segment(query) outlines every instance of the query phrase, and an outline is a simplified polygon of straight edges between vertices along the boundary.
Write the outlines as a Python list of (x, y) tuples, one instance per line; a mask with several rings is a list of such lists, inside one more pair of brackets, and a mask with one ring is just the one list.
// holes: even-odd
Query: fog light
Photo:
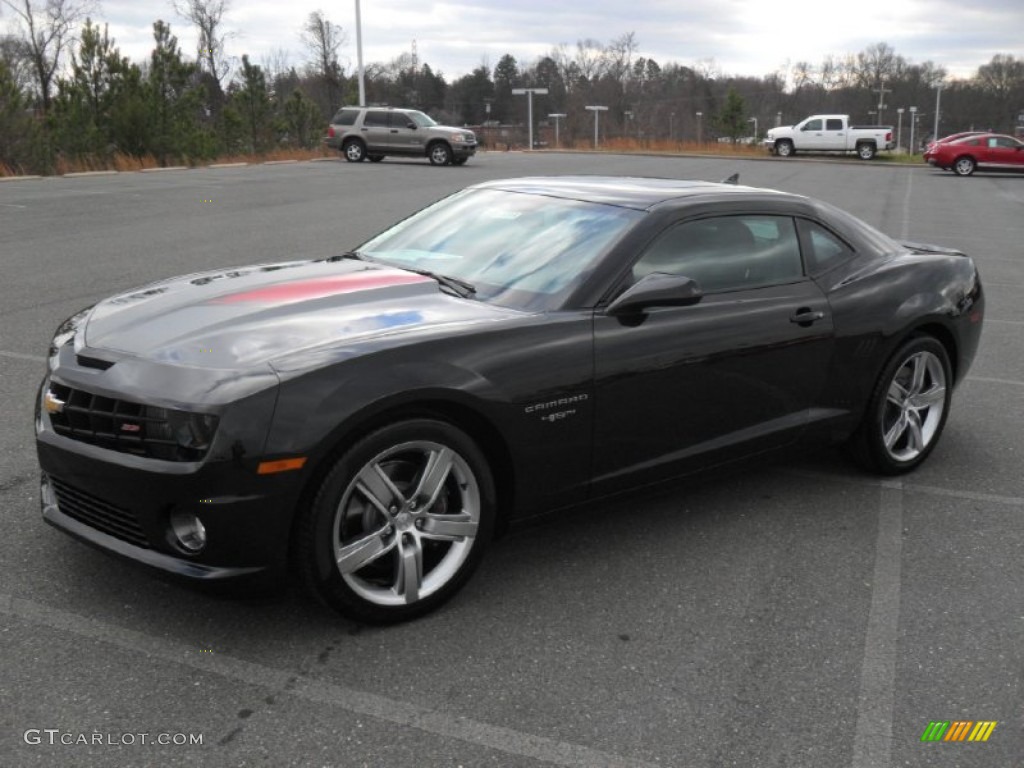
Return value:
[(197, 553), (202, 550), (206, 543), (206, 532), (205, 527), (197, 515), (192, 513), (179, 511), (172, 514), (170, 520), (171, 527), (178, 544), (189, 553)]

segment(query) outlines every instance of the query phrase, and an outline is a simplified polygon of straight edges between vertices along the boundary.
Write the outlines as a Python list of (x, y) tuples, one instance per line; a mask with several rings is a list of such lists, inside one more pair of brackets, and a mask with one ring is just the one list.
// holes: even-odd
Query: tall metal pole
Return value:
[(901, 107), (897, 109), (898, 119), (897, 142), (897, 149), (900, 153), (902, 150), (902, 142), (901, 138), (902, 128), (902, 119), (904, 112), (904, 108)]
[(909, 109), (911, 115), (910, 136), (909, 150), (911, 155), (916, 154), (914, 148), (914, 139), (917, 117), (917, 107), (912, 105)]
[(560, 119), (568, 116), (564, 113), (552, 113), (547, 116), (555, 120), (555, 130), (556, 148), (560, 148), (560, 139), (559, 135)]
[(360, 0), (355, 0), (356, 24), (357, 50), (358, 72), (358, 86), (359, 106), (365, 106), (365, 77), (362, 46), (361, 21)]
[(595, 120), (594, 125), (594, 148), (597, 149), (599, 142), (599, 113), (602, 111), (606, 111), (610, 108), (606, 106), (589, 105), (584, 108), (591, 111), (594, 113)]
[(532, 98), (534, 93), (544, 95), (548, 93), (548, 88), (512, 88), (512, 95), (527, 95), (528, 99), (528, 131), (529, 149), (534, 150), (533, 135)]
[(932, 140), (937, 141), (939, 137), (940, 106), (940, 105), (942, 83), (937, 84), (936, 102)]

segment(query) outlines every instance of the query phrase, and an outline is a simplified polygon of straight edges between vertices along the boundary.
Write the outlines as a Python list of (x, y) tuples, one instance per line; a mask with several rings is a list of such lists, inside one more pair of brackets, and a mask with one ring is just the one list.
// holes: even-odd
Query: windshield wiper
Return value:
[(428, 270), (408, 267), (406, 266), (399, 266), (400, 269), (433, 278), (443, 287), (447, 288), (457, 295), (462, 298), (472, 298), (477, 292), (475, 286), (465, 281)]
[(354, 251), (348, 251), (328, 257), (323, 261), (330, 262), (335, 262), (347, 259), (367, 261), (366, 257)]

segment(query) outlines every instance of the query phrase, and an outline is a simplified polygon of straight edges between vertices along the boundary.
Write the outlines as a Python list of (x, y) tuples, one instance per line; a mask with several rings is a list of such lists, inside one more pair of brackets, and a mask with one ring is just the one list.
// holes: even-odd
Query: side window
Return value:
[(799, 227), (803, 238), (805, 255), (808, 273), (813, 275), (823, 272), (839, 264), (853, 256), (853, 251), (847, 244), (831, 232), (818, 224), (807, 220), (799, 220)]
[(840, 119), (828, 119), (826, 122), (826, 130), (833, 131), (839, 131), (843, 129), (843, 121)]
[(367, 127), (385, 127), (389, 125), (390, 112), (380, 110), (368, 110), (364, 118), (363, 125)]
[(657, 272), (686, 276), (694, 279), (704, 292), (710, 293), (749, 289), (799, 280), (803, 274), (799, 245), (793, 220), (789, 217), (748, 215), (701, 219), (674, 226), (659, 237), (643, 254), (633, 268), (633, 278), (638, 280), (650, 273)]
[(818, 131), (822, 130), (822, 119), (816, 119), (810, 121), (806, 123), (802, 129), (802, 131)]
[(347, 126), (355, 125), (354, 124), (359, 113), (359, 111), (355, 109), (342, 109), (336, 114), (332, 120), (332, 123), (336, 125)]

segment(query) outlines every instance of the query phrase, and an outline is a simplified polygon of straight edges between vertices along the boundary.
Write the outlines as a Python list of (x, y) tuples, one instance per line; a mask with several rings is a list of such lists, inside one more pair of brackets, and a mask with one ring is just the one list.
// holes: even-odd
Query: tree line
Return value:
[[(307, 58), (297, 67), (280, 51), (255, 64), (247, 54), (236, 61), (228, 56), (223, 17), (230, 0), (175, 0), (176, 13), (195, 28), (199, 42), (194, 57), (184, 53), (168, 21), (155, 20), (150, 59), (137, 63), (122, 55), (105, 26), (91, 20), (92, 0), (0, 0), (14, 22), (12, 32), (0, 36), (0, 172), (52, 173), (70, 161), (108, 167), (117, 158), (153, 158), (160, 164), (196, 163), (230, 155), (259, 155), (284, 148), (309, 149), (319, 147), (328, 119), (341, 105), (358, 103), (357, 75), (340, 64), (340, 51), (347, 42), (343, 29), (318, 10), (306, 19), (300, 35)], [(586, 105), (607, 106), (601, 117), (602, 135), (646, 142), (708, 141), (723, 136), (735, 141), (816, 112), (847, 113), (861, 123), (901, 125), (905, 147), (910, 133), (911, 107), (916, 107), (915, 136), (931, 134), (937, 100), (941, 99), (940, 133), (985, 128), (1012, 133), (1024, 124), (1024, 60), (998, 53), (967, 79), (949, 79), (945, 70), (933, 62), (913, 63), (882, 41), (854, 55), (828, 56), (818, 64), (800, 61), (787, 70), (758, 77), (725, 75), (709, 60), (690, 66), (644, 57), (632, 32), (605, 43), (590, 39), (556, 47), (533, 62), (523, 64), (510, 53), (450, 82), (411, 53), (365, 67), (366, 103), (420, 108), (445, 124), (508, 127), (516, 142), (525, 137), (526, 102), (513, 88), (545, 88), (548, 94), (534, 96), (533, 112), (536, 122), (561, 113), (560, 140), (566, 146), (590, 143), (594, 120)]]

